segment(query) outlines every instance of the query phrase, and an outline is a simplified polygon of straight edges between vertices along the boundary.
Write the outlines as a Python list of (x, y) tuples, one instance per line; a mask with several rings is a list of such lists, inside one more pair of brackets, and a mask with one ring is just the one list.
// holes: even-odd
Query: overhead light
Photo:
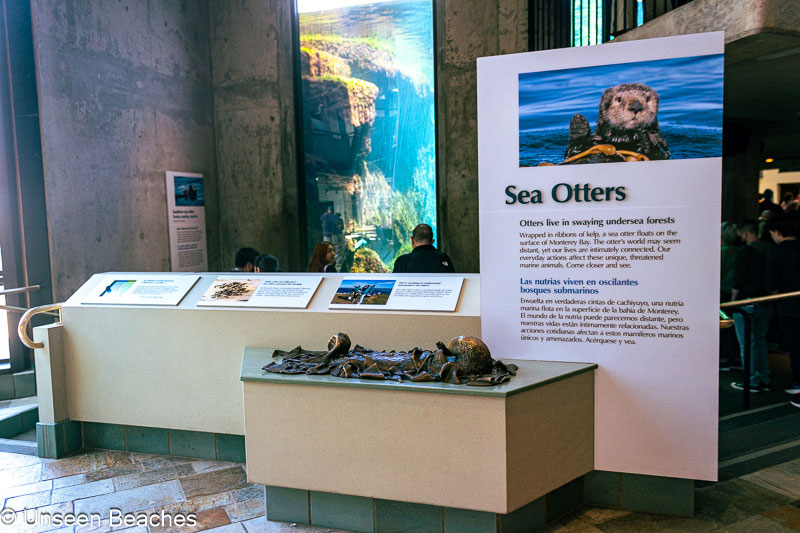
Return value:
[(773, 163), (774, 161), (774, 159), (772, 158), (766, 158), (765, 161), (767, 163)]

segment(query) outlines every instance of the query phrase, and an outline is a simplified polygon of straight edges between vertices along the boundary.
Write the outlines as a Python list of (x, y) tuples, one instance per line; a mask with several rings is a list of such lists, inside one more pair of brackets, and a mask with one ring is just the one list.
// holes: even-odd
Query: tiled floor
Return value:
[[(134, 533), (184, 531), (204, 531), (243, 533), (289, 531), (297, 533), (335, 531), (267, 521), (264, 516), (263, 487), (246, 484), (245, 468), (242, 464), (122, 452), (87, 451), (62, 460), (49, 460), (0, 452), (0, 498), (4, 503), (4, 511), (0, 513), (0, 531), (76, 531), (98, 533), (114, 530)], [(795, 460), (751, 474), (696, 490), (696, 517), (690, 519), (598, 508), (587, 507), (544, 528), (545, 532), (703, 532), (707, 531), (760, 532), (800, 531), (800, 460)], [(111, 509), (118, 509), (120, 513), (167, 514), (195, 513), (197, 524), (193, 527), (111, 526), (109, 515)], [(41, 513), (98, 513), (103, 519), (92, 527), (62, 527), (25, 525), (25, 517), (20, 509), (37, 509)], [(6, 523), (12, 516), (9, 509), (17, 511), (12, 525)]]

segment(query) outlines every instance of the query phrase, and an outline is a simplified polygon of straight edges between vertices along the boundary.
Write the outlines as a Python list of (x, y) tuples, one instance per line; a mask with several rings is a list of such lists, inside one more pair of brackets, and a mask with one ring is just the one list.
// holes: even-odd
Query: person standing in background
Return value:
[[(798, 220), (787, 217), (780, 217), (769, 222), (767, 228), (776, 244), (770, 251), (766, 260), (765, 285), (769, 294), (776, 294), (800, 291), (800, 243), (797, 239), (798, 231)], [(793, 383), (784, 391), (793, 396), (792, 405), (800, 408), (800, 357), (800, 302), (800, 298), (790, 298), (776, 302), (778, 328), (783, 345), (789, 352)]]

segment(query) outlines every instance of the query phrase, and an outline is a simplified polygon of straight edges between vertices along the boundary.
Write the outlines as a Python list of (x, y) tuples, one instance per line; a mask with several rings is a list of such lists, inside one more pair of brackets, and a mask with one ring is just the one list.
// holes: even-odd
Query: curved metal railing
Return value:
[(44, 343), (38, 343), (31, 340), (27, 334), (27, 327), (30, 320), (36, 315), (41, 313), (54, 314), (53, 311), (57, 311), (58, 322), (61, 322), (62, 317), (61, 315), (62, 303), (55, 303), (34, 307), (26, 310), (20, 319), (18, 327), (18, 335), (22, 343), (29, 348), (34, 349), (39, 349), (44, 347)]

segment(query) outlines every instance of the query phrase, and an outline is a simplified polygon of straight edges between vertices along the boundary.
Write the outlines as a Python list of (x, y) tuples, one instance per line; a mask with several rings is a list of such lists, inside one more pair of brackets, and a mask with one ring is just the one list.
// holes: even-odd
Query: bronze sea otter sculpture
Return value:
[(436, 350), (424, 350), (418, 347), (406, 352), (372, 350), (356, 345), (351, 348), (351, 341), (346, 333), (340, 332), (329, 339), (327, 352), (306, 350), (299, 346), (289, 351), (275, 350), (272, 357), (283, 359), (264, 365), (263, 370), (273, 373), (318, 375), (325, 374), (340, 377), (420, 382), (435, 381), (476, 386), (489, 386), (507, 382), (516, 372), (518, 366), (504, 363), (491, 357), (488, 347), (478, 338), (461, 336), (444, 343), (438, 341)]

